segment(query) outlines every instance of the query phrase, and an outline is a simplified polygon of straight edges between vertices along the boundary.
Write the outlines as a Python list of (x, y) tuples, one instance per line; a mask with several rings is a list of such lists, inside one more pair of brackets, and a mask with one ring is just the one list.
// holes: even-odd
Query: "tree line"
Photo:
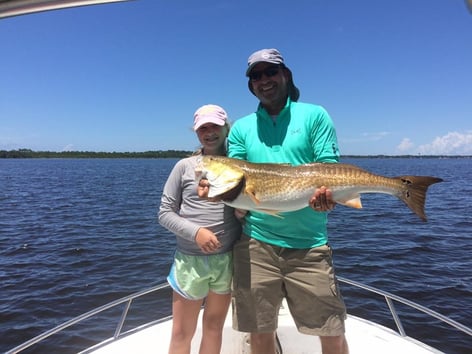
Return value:
[(0, 158), (182, 158), (190, 156), (193, 152), (191, 151), (179, 150), (175, 150), (135, 152), (104, 152), (82, 151), (64, 151), (60, 152), (46, 151), (35, 151), (28, 149), (19, 149), (17, 150), (0, 150)]
[[(163, 150), (139, 152), (104, 152), (82, 151), (64, 151), (60, 152), (42, 151), (34, 151), (30, 149), (19, 149), (17, 150), (0, 150), (0, 158), (182, 158), (187, 157), (193, 154), (193, 151), (179, 150)], [(472, 158), (472, 155), (343, 155), (342, 158), (419, 158)]]

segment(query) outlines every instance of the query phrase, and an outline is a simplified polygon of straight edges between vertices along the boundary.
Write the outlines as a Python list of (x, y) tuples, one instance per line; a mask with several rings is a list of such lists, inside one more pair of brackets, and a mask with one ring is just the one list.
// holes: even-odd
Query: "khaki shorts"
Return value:
[(233, 320), (233, 329), (243, 332), (272, 332), (276, 330), (279, 309), (283, 298), (285, 297), (293, 318), (299, 331), (305, 334), (327, 336), (337, 336), (343, 334), (345, 330), (344, 323), (346, 316), (346, 308), (338, 287), (332, 262), (332, 253), (329, 245), (308, 249), (294, 249), (278, 247), (261, 242), (243, 235), (233, 248), (233, 265), (234, 269), (232, 298)]

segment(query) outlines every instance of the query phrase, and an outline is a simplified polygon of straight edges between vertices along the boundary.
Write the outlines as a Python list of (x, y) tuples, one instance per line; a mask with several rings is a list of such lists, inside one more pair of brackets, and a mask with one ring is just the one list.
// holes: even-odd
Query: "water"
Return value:
[[(5, 351), (80, 314), (113, 300), (164, 281), (170, 266), (175, 244), (174, 236), (158, 225), (156, 217), (163, 185), (176, 159), (0, 159), (0, 353)], [(330, 217), (330, 242), (334, 250), (338, 275), (365, 283), (413, 300), (468, 326), (472, 327), (472, 272), (471, 255), (472, 159), (371, 158), (353, 158), (344, 160), (380, 174), (391, 176), (407, 174), (432, 175), (443, 178), (445, 182), (431, 186), (428, 194), (426, 211), (429, 221), (424, 223), (394, 197), (383, 195), (364, 195), (363, 200), (364, 209), (358, 211), (338, 205)], [(448, 353), (470, 353), (471, 339), (459, 333), (450, 331), (430, 320), (425, 324), (421, 315), (397, 306), (407, 333), (420, 338)], [(371, 313), (375, 319), (388, 326), (393, 326), (381, 299), (362, 298), (355, 300), (356, 291), (343, 284), (342, 288), (349, 311), (357, 315)], [(70, 353), (86, 344), (87, 328), (63, 342), (54, 338), (48, 339), (42, 347), (33, 347), (24, 353), (56, 353), (59, 346), (62, 353)], [(159, 309), (149, 306), (149, 311), (152, 315)]]

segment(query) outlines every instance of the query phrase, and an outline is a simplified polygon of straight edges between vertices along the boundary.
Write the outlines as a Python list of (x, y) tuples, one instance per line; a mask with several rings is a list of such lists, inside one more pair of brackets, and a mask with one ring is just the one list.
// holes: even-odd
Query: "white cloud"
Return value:
[(363, 143), (371, 141), (378, 141), (382, 139), (386, 136), (390, 134), (389, 132), (374, 132), (368, 133), (370, 132), (364, 132), (359, 136), (348, 138), (344, 138), (341, 140), (345, 143)]
[(372, 141), (378, 141), (389, 135), (391, 133), (383, 131), (385, 132), (362, 133), (365, 142), (365, 140)]
[(73, 144), (69, 144), (67, 145), (61, 150), (62, 152), (69, 151), (73, 151), (74, 146)]
[(408, 138), (404, 138), (397, 147), (397, 150), (401, 152), (407, 152), (411, 150), (414, 146), (414, 143)]
[(472, 130), (464, 133), (454, 132), (450, 132), (443, 136), (435, 138), (432, 143), (419, 146), (418, 149), (418, 153), (425, 155), (472, 155)]

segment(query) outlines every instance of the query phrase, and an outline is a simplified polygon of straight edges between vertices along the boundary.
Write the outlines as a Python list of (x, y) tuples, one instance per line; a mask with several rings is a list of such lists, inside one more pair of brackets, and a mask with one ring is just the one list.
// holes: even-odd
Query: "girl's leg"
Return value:
[(190, 354), (191, 343), (197, 324), (199, 312), (200, 311), (203, 300), (189, 300), (184, 298), (174, 291), (173, 294), (173, 307), (172, 305), (173, 318), (172, 333), (169, 350), (169, 354)]
[(203, 316), (203, 326), (202, 339), (199, 354), (219, 354), (220, 352), (222, 341), (222, 331), (231, 300), (231, 293), (222, 295), (210, 291), (206, 299)]

